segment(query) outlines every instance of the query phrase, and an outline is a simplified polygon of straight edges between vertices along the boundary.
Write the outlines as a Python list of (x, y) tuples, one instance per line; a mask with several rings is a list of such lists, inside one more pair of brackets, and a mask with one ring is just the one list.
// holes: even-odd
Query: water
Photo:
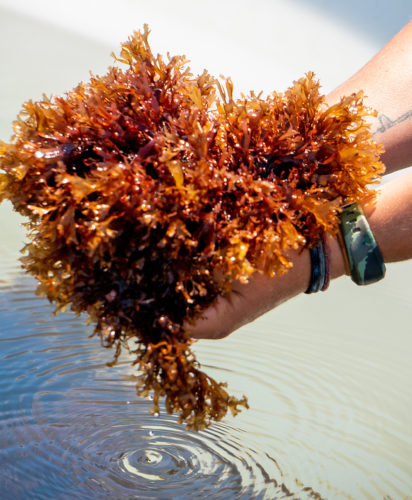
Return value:
[[(163, 410), (158, 418), (150, 415), (151, 401), (135, 397), (135, 375), (125, 354), (113, 369), (106, 366), (113, 353), (102, 348), (83, 319), (67, 314), (52, 316), (53, 307), (35, 295), (35, 281), (21, 273), (17, 259), (24, 240), (18, 218), (6, 203), (0, 206), (0, 464), (0, 499), (193, 499), (312, 499), (412, 499), (412, 358), (411, 295), (412, 267), (410, 263), (389, 266), (385, 281), (364, 290), (344, 278), (333, 284), (327, 293), (299, 297), (222, 341), (201, 341), (194, 347), (205, 370), (217, 379), (228, 382), (231, 394), (248, 396), (251, 408), (234, 418), (230, 417), (199, 433), (188, 432)], [(0, 14), (2, 47), (14, 47), (3, 54), (5, 71), (0, 82), (0, 138), (7, 139), (10, 134), (10, 124), (24, 99), (66, 89), (88, 75), (88, 70), (103, 71), (113, 49), (3, 10)], [(288, 51), (286, 55), (289, 62), (295, 58)], [(279, 68), (269, 78), (275, 78)]]
[[(283, 498), (288, 490), (282, 479), (282, 472), (271, 449), (261, 448), (255, 438), (233, 420), (217, 424), (202, 433), (189, 432), (164, 412), (158, 417), (150, 416), (151, 401), (135, 397), (134, 376), (125, 357), (116, 368), (108, 368), (105, 363), (110, 360), (110, 352), (102, 349), (97, 339), (89, 339), (90, 330), (83, 321), (68, 315), (52, 316), (52, 307), (34, 295), (34, 282), (20, 273), (13, 257), (2, 251), (1, 257), (0, 320), (1, 329), (0, 386), (0, 498), (134, 498), (191, 499), (196, 490), (202, 497), (219, 498)], [(304, 497), (317, 499), (309, 488)]]
[[(191, 499), (195, 494), (201, 498), (224, 499), (326, 498), (385, 499), (407, 498), (412, 488), (410, 459), (412, 447), (411, 410), (411, 331), (405, 320), (410, 308), (404, 299), (396, 312), (399, 327), (386, 330), (384, 318), (374, 318), (369, 309), (376, 308), (376, 295), (362, 305), (364, 315), (368, 317), (369, 329), (362, 324), (347, 328), (327, 317), (341, 308), (326, 307), (323, 299), (299, 298), (225, 340), (198, 342), (196, 351), (207, 372), (228, 382), (232, 393), (249, 395), (251, 409), (234, 418), (230, 417), (200, 433), (188, 432), (163, 410), (158, 418), (150, 415), (151, 400), (135, 396), (135, 375), (126, 354), (113, 369), (106, 366), (113, 353), (102, 348), (98, 339), (89, 337), (91, 330), (82, 319), (68, 314), (53, 316), (51, 305), (34, 295), (35, 282), (20, 271), (17, 261), (17, 248), (22, 237), (17, 218), (6, 204), (0, 208), (0, 221), (6, 230), (0, 249), (0, 493), (1, 499), (32, 498), (45, 499), (84, 498)], [(298, 311), (307, 316), (307, 328), (299, 320)], [(318, 309), (324, 309), (323, 321), (319, 322)], [(392, 312), (385, 319), (391, 323)]]

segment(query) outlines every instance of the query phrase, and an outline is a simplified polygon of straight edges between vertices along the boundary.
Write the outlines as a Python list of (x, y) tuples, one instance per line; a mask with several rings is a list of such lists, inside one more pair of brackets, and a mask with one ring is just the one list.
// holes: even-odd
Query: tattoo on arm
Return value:
[(408, 119), (408, 118), (412, 118), (412, 111), (411, 109), (394, 120), (390, 119), (387, 115), (383, 114), (379, 114), (378, 118), (380, 125), (380, 127), (375, 131), (373, 135), (377, 134), (378, 133), (382, 133), (391, 128)]

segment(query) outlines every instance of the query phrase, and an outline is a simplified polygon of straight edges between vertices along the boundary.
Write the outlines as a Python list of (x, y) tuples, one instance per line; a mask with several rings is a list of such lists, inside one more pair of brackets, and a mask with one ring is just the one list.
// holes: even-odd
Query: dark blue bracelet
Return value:
[(309, 285), (305, 292), (307, 294), (318, 292), (319, 290), (324, 291), (328, 288), (330, 278), (329, 259), (329, 255), (324, 238), (321, 239), (316, 245), (310, 248), (311, 272)]

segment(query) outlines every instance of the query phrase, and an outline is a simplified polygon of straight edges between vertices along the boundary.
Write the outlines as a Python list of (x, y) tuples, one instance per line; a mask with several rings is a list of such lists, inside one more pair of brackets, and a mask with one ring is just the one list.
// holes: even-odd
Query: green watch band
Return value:
[(386, 268), (383, 259), (371, 230), (364, 214), (360, 206), (356, 203), (352, 203), (342, 207), (342, 211), (339, 215), (342, 234), (344, 243), (347, 253), (351, 276), (352, 280), (359, 285), (365, 285), (373, 283), (382, 279), (385, 275)]

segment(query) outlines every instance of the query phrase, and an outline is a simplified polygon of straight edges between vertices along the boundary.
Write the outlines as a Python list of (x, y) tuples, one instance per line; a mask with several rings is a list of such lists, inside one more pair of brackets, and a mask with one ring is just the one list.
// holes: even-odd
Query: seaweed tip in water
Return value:
[(68, 307), (77, 314), (87, 313), (104, 344), (115, 348), (115, 363), (123, 347), (131, 345), (140, 374), (137, 389), (139, 396), (153, 394), (153, 413), (159, 412), (159, 398), (164, 397), (168, 413), (176, 412), (188, 428), (198, 430), (224, 417), (229, 408), (234, 415), (248, 402), (229, 395), (224, 386), (202, 371), (191, 350), (192, 341), (183, 325), (195, 321), (219, 296), (228, 292), (234, 279), (246, 282), (254, 272), (271, 276), (288, 271), (287, 250), (313, 246), (324, 231), (337, 232), (336, 213), (342, 200), (358, 201), (368, 194), (368, 187), (384, 170), (379, 158), (382, 149), (373, 142), (365, 118), (371, 111), (363, 106), (361, 92), (346, 97), (328, 107), (312, 72), (307, 74), (282, 94), (275, 92), (264, 99), (252, 93), (235, 99), (231, 80), (217, 81), (206, 72), (193, 77), (184, 57), (152, 55), (146, 25), (143, 32), (136, 32), (122, 46), (120, 55), (104, 76), (94, 76), (63, 96), (26, 102), (14, 125), (14, 135), (9, 144), (0, 144), (0, 200), (9, 198), (16, 210), (26, 217), (29, 242), (23, 249), (22, 267), (38, 279), (38, 293), (56, 304), (57, 310)]

